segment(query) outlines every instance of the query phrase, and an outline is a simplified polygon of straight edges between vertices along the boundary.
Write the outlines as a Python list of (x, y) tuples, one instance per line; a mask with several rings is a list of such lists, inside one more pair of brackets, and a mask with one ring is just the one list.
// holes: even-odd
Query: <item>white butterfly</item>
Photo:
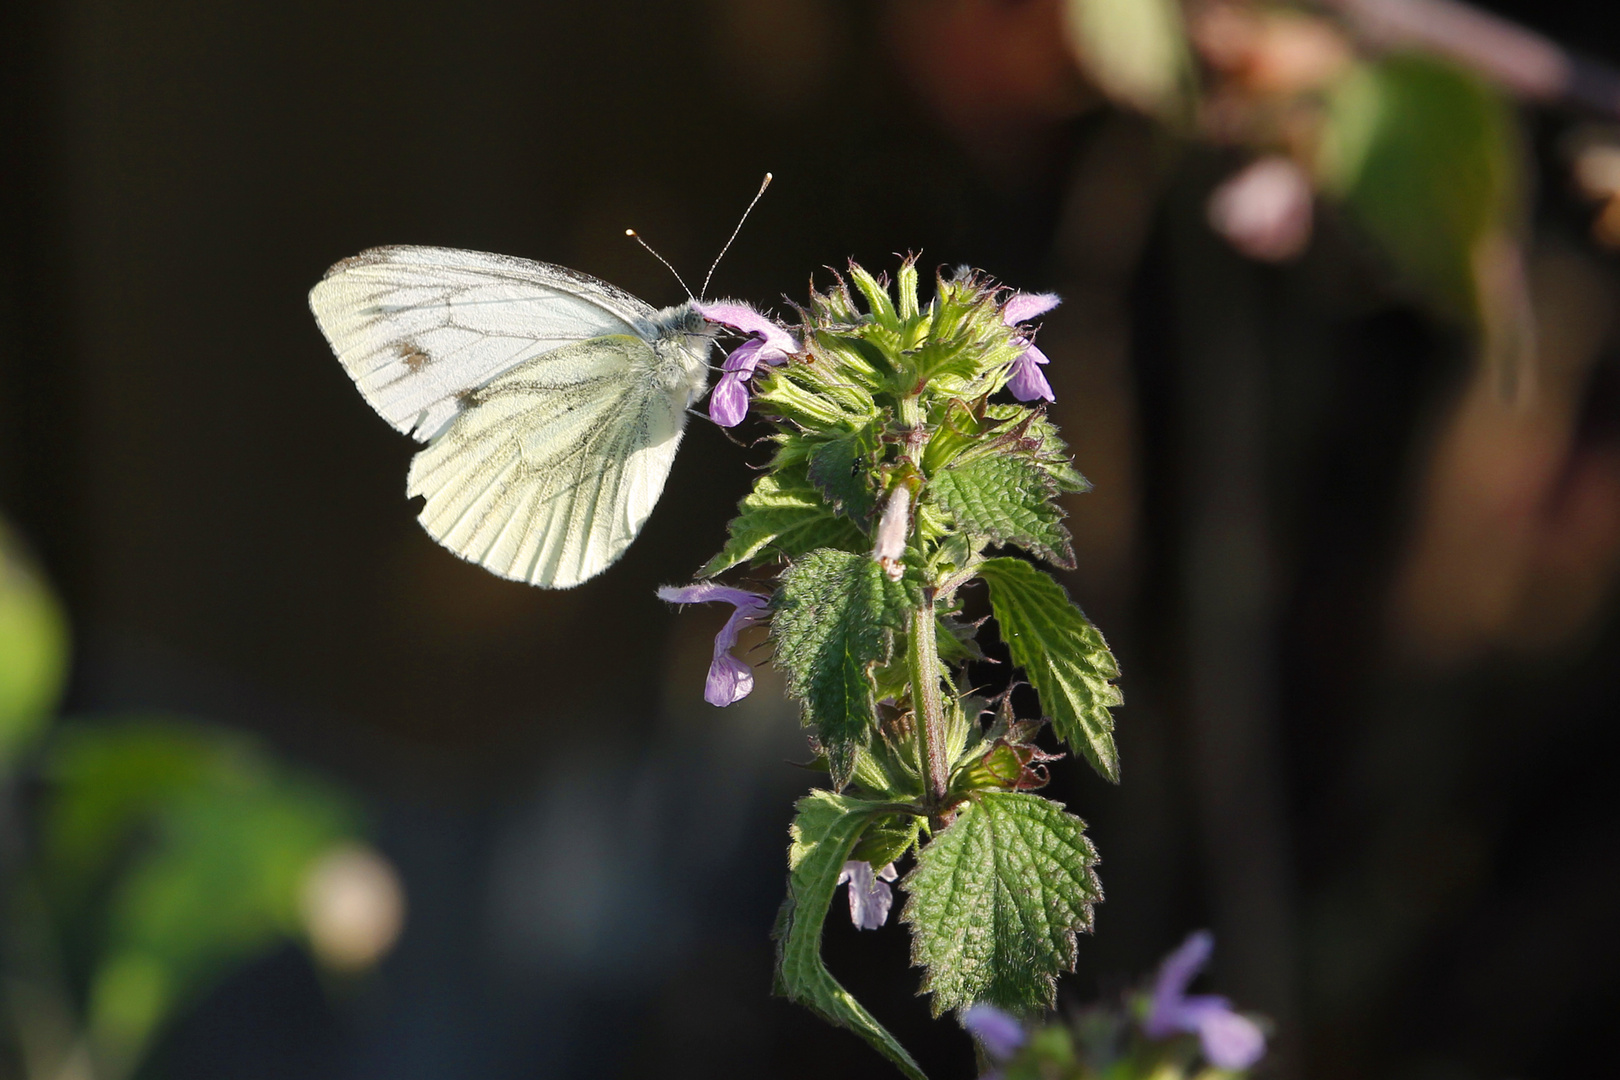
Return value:
[(605, 282), (560, 266), (491, 254), (430, 247), (393, 246), (372, 249), (334, 265), (310, 293), (310, 304), (321, 329), (368, 403), (397, 429), (429, 444), (412, 458), (406, 493), (427, 500), (418, 520), (433, 537), (458, 555), (507, 578), (555, 588), (573, 587), (614, 563), (642, 528), (661, 494), (685, 425), (687, 407), (705, 391), (713, 328), (688, 303), (660, 310)]

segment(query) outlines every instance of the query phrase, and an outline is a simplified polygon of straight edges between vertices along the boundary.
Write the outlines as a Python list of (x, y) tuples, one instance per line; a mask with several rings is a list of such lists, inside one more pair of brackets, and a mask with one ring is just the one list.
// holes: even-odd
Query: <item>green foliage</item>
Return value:
[(772, 625), (777, 648), (776, 661), (787, 674), (790, 691), (802, 701), (804, 724), (813, 727), (829, 761), (835, 787), (843, 789), (853, 774), (857, 749), (868, 745), (877, 722), (871, 668), (891, 657), (894, 634), (905, 629), (906, 596), (899, 584), (889, 581), (878, 564), (864, 556), (823, 548), (797, 561), (783, 574)]
[(1057, 483), (1044, 469), (1022, 457), (988, 453), (945, 469), (931, 480), (931, 491), (959, 528), (981, 543), (1014, 544), (1062, 566), (1073, 567), (1074, 557), (1070, 535), (1062, 523), (1064, 513), (1056, 504)]
[(809, 451), (807, 474), (810, 481), (833, 509), (863, 525), (871, 515), (876, 501), (871, 464), (876, 445), (874, 425), (868, 424), (854, 431), (839, 434), (817, 444)]
[(753, 410), (773, 425), (774, 456), (733, 520), (725, 548), (701, 574), (783, 561), (770, 617), (775, 656), (837, 792), (817, 791), (798, 805), (789, 893), (778, 927), (778, 991), (861, 1035), (911, 1077), (917, 1065), (825, 970), (819, 940), (840, 871), (850, 858), (880, 867), (917, 851), (918, 866), (905, 880), (915, 959), (925, 965), (936, 1012), (984, 1000), (1027, 1011), (1051, 1004), (1056, 976), (1074, 965), (1076, 932), (1088, 928), (1099, 891), (1081, 822), (1030, 791), (1045, 784), (1051, 755), (1035, 745), (1044, 723), (1014, 717), (1008, 696), (987, 728), (985, 701), (959, 692), (983, 654), (976, 639), (983, 624), (962, 622), (958, 589), (983, 576), (1001, 632), (1054, 718), (1054, 729), (1112, 780), (1119, 775), (1109, 708), (1119, 702), (1115, 665), (1101, 637), (1052, 579), (1017, 559), (984, 559), (990, 545), (1013, 545), (1066, 567), (1075, 559), (1059, 496), (1089, 489), (1043, 408), (992, 402), (1035, 330), (1007, 324), (1004, 290), (975, 272), (936, 279), (933, 298), (923, 303), (915, 260), (905, 259), (892, 284), (854, 264), (827, 293), (813, 293), (792, 335), (803, 351), (754, 378)]
[(791, 832), (789, 892), (778, 917), (775, 935), (778, 945), (775, 992), (810, 1008), (829, 1022), (854, 1031), (914, 1080), (925, 1080), (923, 1072), (902, 1046), (828, 972), (820, 956), (821, 932), (837, 886), (839, 874), (866, 826), (888, 809), (884, 804), (816, 790), (799, 802)]
[(298, 902), (304, 877), (317, 858), (354, 832), (355, 814), (347, 802), (328, 788), (278, 768), (246, 739), (196, 725), (154, 721), (66, 725), (52, 743), (45, 762), (48, 784), (42, 857), (47, 883), (59, 909), (77, 924), (97, 927), (86, 1020), (100, 1052), (119, 1062), (136, 1058), (158, 1026), (227, 968), (279, 939), (300, 933)]
[(23, 552), (9, 528), (0, 522), (0, 771), (7, 769), (15, 755), (37, 737), (56, 704), (65, 683), (69, 654), (69, 638), (66, 619), (52, 591)]
[(729, 538), (723, 549), (697, 575), (708, 578), (751, 560), (772, 561), (778, 558), (790, 558), (821, 547), (859, 546), (864, 537), (851, 521), (837, 515), (818, 490), (807, 482), (795, 485), (792, 478), (769, 473), (761, 476), (739, 505), (741, 512), (729, 525)]
[(1097, 855), (1084, 834), (1084, 823), (1051, 801), (1030, 794), (987, 792), (961, 806), (955, 821), (919, 852), (916, 868), (901, 881), (908, 898), (902, 917), (913, 930), (913, 962), (926, 968), (923, 990), (932, 993), (934, 1015), (983, 1001), (1021, 1014), (1054, 1006), (1056, 975), (1074, 968), (1077, 931), (1092, 929), (1092, 905), (1101, 900), (1101, 889), (1092, 869)]
[(1389, 256), (1398, 271), (1441, 312), (1468, 322), (1483, 319), (1479, 274), (1483, 243), (1516, 229), (1515, 211), (1523, 191), (1522, 151), (1514, 115), (1501, 94), (1476, 76), (1443, 61), (1419, 54), (1399, 54), (1356, 67), (1338, 82), (1331, 95), (1318, 164), (1326, 188), (1345, 202), (1356, 219)]
[(1081, 493), (1091, 490), (1092, 484), (1074, 468), (1066, 446), (1044, 408), (1027, 408), (1022, 406), (988, 405), (984, 411), (987, 420), (1007, 424), (1015, 432), (1015, 448), (1045, 472), (1063, 493)]
[(1101, 634), (1070, 601), (1064, 589), (1043, 572), (1017, 559), (1002, 558), (985, 561), (978, 570), (990, 587), (992, 609), (1015, 664), (1024, 669), (1051, 718), (1057, 735), (1085, 755), (1096, 770), (1110, 781), (1119, 782), (1119, 761), (1112, 734), (1113, 718), (1109, 710), (1124, 700), (1112, 681), (1120, 671)]

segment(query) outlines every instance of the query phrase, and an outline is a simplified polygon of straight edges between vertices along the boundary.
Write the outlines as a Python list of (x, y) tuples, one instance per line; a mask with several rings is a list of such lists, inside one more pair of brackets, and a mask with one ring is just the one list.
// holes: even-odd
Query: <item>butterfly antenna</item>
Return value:
[(655, 250), (633, 229), (627, 228), (625, 232), (626, 236), (634, 240), (656, 259), (665, 266), (676, 279), (691, 300), (696, 300), (691, 291), (679, 274), (669, 262)]
[(705, 277), (700, 295), (705, 296), (714, 271), (740, 232), (743, 224), (772, 181), (773, 177), (768, 171), (764, 176), (761, 186), (741, 216), (733, 232), (714, 261)]

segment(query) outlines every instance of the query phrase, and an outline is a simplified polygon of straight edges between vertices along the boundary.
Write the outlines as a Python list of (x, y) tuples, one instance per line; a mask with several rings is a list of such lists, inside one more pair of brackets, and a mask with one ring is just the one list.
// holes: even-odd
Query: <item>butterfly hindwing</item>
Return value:
[[(661, 492), (685, 424), (684, 406), (646, 377), (654, 352), (642, 339), (622, 335), (603, 337), (565, 347), (512, 370), (473, 394), (473, 402), (440, 437), (414, 457), (407, 492), (427, 499), (419, 519), (430, 534), (452, 550), (502, 576), (555, 587), (569, 587), (594, 575), (616, 560), (641, 529)], [(563, 367), (581, 377), (561, 388), (550, 372)]]

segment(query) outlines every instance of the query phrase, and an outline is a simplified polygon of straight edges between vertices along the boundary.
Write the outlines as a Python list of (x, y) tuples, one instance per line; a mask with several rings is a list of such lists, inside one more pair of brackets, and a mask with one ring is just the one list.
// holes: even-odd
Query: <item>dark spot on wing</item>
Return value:
[(397, 347), (401, 360), (412, 375), (418, 373), (430, 363), (430, 357), (410, 342), (402, 342)]

